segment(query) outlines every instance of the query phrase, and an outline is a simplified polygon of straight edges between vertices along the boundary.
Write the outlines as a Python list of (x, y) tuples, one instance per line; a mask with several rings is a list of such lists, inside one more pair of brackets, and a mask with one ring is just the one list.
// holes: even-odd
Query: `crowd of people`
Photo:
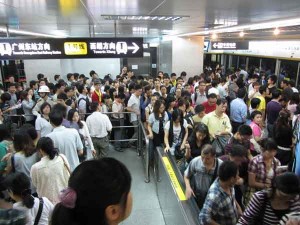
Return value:
[[(13, 208), (22, 210), (26, 209), (27, 224), (76, 224), (110, 224), (116, 224), (126, 218), (131, 211), (130, 175), (124, 165), (117, 161), (106, 157), (109, 149), (109, 140), (113, 140), (114, 151), (123, 152), (126, 148), (137, 146), (139, 120), (142, 121), (150, 141), (150, 158), (154, 161), (155, 147), (163, 147), (165, 153), (173, 157), (184, 178), (187, 198), (195, 198), (200, 210), (199, 219), (201, 224), (284, 224), (299, 216), (300, 206), (300, 146), (299, 142), (300, 128), (300, 97), (294, 81), (283, 79), (279, 82), (276, 75), (267, 76), (262, 72), (240, 70), (224, 72), (221, 68), (207, 69), (200, 75), (191, 76), (184, 72), (179, 75), (160, 72), (155, 76), (137, 76), (125, 66), (114, 80), (109, 74), (101, 78), (92, 70), (89, 77), (82, 74), (73, 73), (67, 74), (67, 81), (55, 74), (53, 83), (42, 74), (38, 74), (37, 79), (29, 82), (29, 87), (25, 90), (10, 77), (7, 91), (2, 91), (0, 99), (0, 172), (4, 178), (2, 190), (8, 190), (9, 197), (14, 200)], [(21, 120), (23, 126), (16, 128), (14, 124)], [(132, 129), (123, 129), (124, 125), (132, 125)], [(95, 219), (104, 223), (94, 223)], [(128, 138), (128, 142), (119, 141)], [(102, 209), (101, 213), (95, 210)]]

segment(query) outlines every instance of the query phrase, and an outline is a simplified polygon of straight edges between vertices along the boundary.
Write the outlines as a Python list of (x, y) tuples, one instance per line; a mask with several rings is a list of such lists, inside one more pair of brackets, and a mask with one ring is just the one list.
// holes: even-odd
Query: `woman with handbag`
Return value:
[(174, 156), (177, 161), (177, 165), (180, 169), (183, 174), (185, 167), (185, 161), (184, 157), (185, 153), (185, 146), (188, 136), (188, 126), (187, 122), (183, 117), (183, 113), (180, 109), (175, 109), (172, 114), (171, 120), (167, 122), (164, 128), (165, 133), (164, 138), (165, 147), (164, 151), (169, 152)]
[(279, 221), (287, 215), (291, 213), (300, 211), (300, 200), (299, 196), (300, 192), (300, 185), (299, 178), (293, 173), (288, 172), (280, 175), (275, 178), (274, 186), (270, 189), (257, 192), (253, 195), (249, 204), (244, 213), (238, 221), (238, 225), (260, 225), (258, 224), (270, 225), (279, 224)]
[(59, 192), (63, 189), (68, 185), (68, 181), (70, 176), (70, 167), (66, 157), (62, 154), (58, 154), (58, 149), (54, 148), (53, 141), (48, 137), (42, 137), (38, 142), (37, 147), (42, 157), (41, 161), (34, 164), (31, 168), (31, 173), (30, 173), (33, 185), (35, 186), (37, 190), (38, 196), (43, 196), (48, 198), (53, 204), (57, 204), (59, 201)]
[(277, 174), (278, 167), (281, 165), (279, 160), (275, 156), (277, 152), (277, 145), (273, 139), (268, 138), (263, 140), (262, 140), (261, 144), (262, 148), (262, 153), (254, 157), (250, 162), (248, 168), (248, 185), (247, 190), (244, 197), (245, 201), (245, 205), (246, 205), (254, 193), (263, 189), (270, 188)]

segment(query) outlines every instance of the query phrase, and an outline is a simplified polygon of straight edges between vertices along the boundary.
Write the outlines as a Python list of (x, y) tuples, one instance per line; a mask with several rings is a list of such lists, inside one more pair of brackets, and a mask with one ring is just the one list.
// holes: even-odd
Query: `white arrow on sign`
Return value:
[(139, 46), (134, 42), (132, 42), (133, 46), (130, 46), (127, 48), (134, 51), (131, 53), (135, 54), (139, 49)]
[(218, 46), (217, 42), (216, 44), (215, 42), (213, 45), (214, 48), (217, 48)]

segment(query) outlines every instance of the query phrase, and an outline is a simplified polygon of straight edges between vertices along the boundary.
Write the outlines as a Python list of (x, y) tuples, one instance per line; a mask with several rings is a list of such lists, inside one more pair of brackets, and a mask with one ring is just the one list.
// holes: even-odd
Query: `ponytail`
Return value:
[(58, 153), (58, 149), (56, 148), (54, 148), (54, 144), (51, 138), (47, 137), (44, 137), (40, 138), (37, 144), (37, 149), (41, 150), (47, 154), (51, 161), (52, 160), (53, 160), (56, 155), (57, 157)]
[(31, 194), (31, 189), (28, 189), (24, 190), (21, 194), (22, 198), (23, 202), (22, 200), (23, 205), (30, 209), (33, 207), (34, 203), (34, 198)]

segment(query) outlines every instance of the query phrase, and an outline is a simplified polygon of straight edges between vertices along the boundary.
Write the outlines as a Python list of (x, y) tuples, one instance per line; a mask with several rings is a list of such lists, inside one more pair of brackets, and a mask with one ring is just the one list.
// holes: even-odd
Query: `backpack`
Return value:
[(80, 98), (77, 103), (78, 108), (81, 100), (82, 100), (86, 102), (86, 113), (88, 114), (92, 112), (91, 109), (90, 105), (91, 105), (90, 101), (86, 99), (88, 99), (88, 97), (84, 98)]

